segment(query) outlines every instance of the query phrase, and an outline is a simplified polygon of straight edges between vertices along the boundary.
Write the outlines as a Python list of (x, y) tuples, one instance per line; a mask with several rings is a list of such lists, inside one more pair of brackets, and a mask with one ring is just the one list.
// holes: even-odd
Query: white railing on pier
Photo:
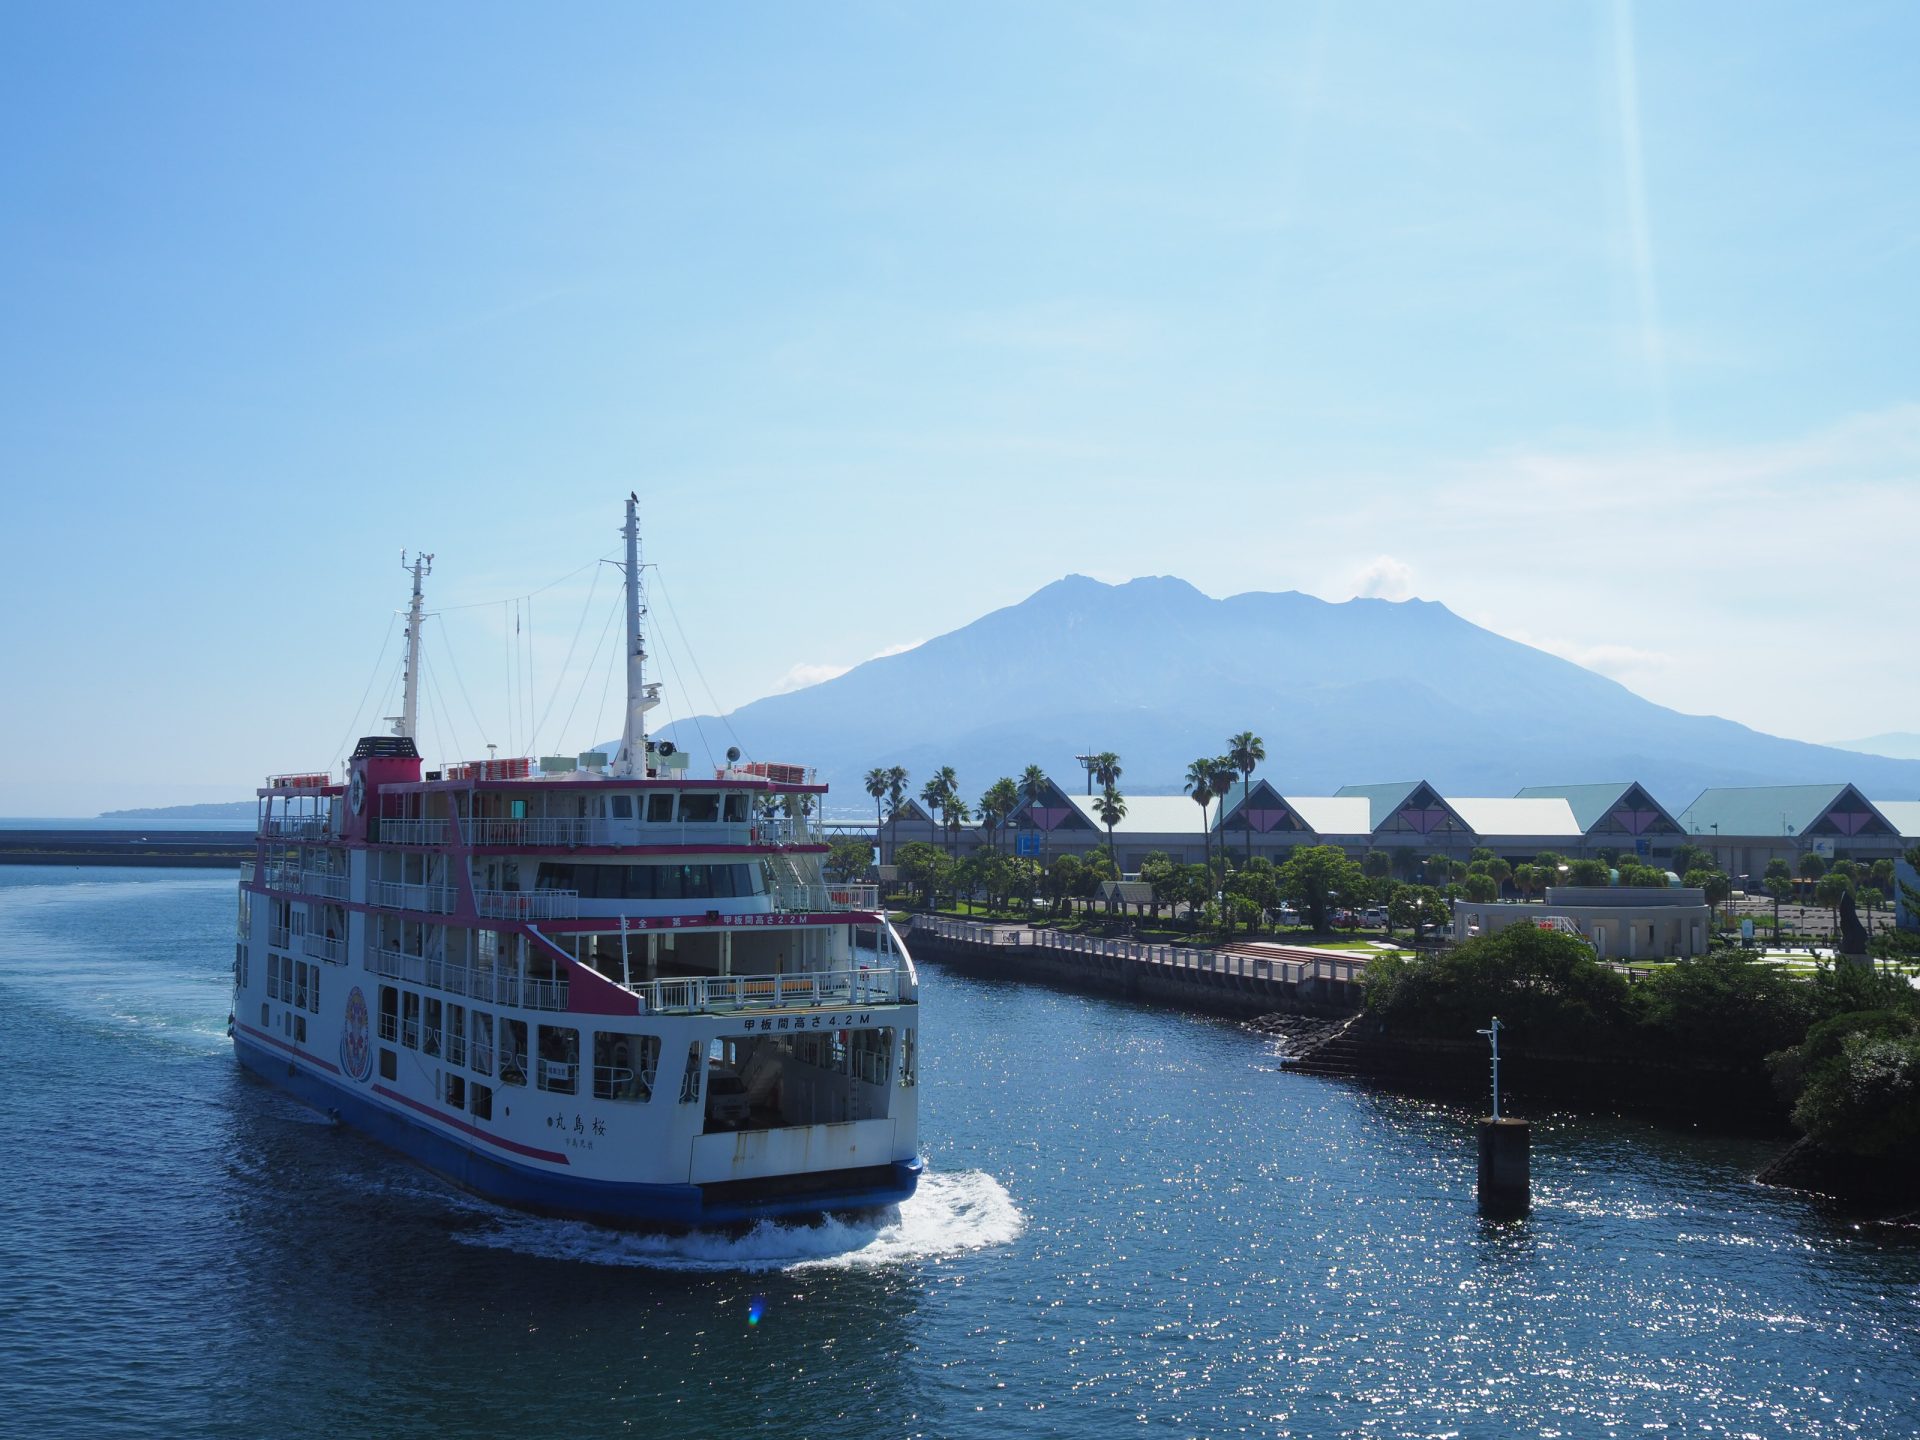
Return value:
[(396, 817), (382, 817), (377, 822), (377, 838), (381, 843), (417, 845), (445, 845), (450, 837), (449, 822), (442, 818)]
[(345, 960), (345, 941), (338, 939), (310, 933), (303, 937), (303, 951), (307, 956), (320, 959), (331, 963), (342, 964)]
[(812, 912), (839, 910), (877, 911), (880, 904), (878, 886), (867, 884), (785, 884), (774, 889), (774, 907), (779, 911)]
[(451, 886), (380, 881), (369, 884), (368, 898), (370, 904), (386, 908), (439, 913), (451, 913), (455, 907), (455, 891)]
[(304, 870), (300, 872), (299, 887), (307, 893), (333, 899), (343, 900), (347, 898), (348, 878), (344, 873)]
[(527, 919), (577, 918), (579, 913), (579, 891), (554, 889), (531, 891), (509, 890), (475, 890), (476, 907), (480, 915), (492, 918)]
[(650, 1013), (708, 1013), (770, 1008), (794, 1008), (899, 1003), (901, 999), (901, 971), (896, 968), (864, 968), (848, 970), (772, 975), (687, 977), (640, 983), (632, 987), (641, 995)]
[(917, 916), (913, 929), (925, 930), (942, 939), (980, 946), (1033, 948), (1092, 958), (1123, 960), (1164, 967), (1194, 975), (1211, 974), (1297, 985), (1310, 979), (1356, 983), (1365, 975), (1365, 956), (1348, 957), (1296, 947), (1274, 947), (1279, 953), (1268, 955), (1241, 950), (1216, 950), (1174, 945), (1151, 945), (1129, 940), (1086, 936), (1042, 928), (1006, 927), (939, 917)]

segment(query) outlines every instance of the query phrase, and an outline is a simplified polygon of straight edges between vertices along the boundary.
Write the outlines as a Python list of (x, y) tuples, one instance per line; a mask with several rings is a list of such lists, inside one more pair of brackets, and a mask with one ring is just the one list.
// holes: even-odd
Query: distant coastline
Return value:
[(201, 803), (163, 807), (126, 809), (103, 812), (96, 818), (106, 820), (189, 820), (246, 819), (256, 816), (257, 802), (253, 800), (239, 800), (230, 802)]

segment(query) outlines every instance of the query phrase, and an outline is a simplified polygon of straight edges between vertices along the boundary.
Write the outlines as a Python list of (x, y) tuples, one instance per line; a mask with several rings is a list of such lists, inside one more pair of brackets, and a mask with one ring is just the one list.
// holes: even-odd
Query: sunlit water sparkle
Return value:
[(0, 868), (0, 1155), (0, 1433), (43, 1436), (441, 1434), (1105, 1435), (1136, 1423), (1177, 1435), (1568, 1436), (1644, 1434), (1910, 1436), (1920, 1429), (1920, 1251), (1901, 1233), (1859, 1228), (1749, 1180), (1771, 1147), (1611, 1120), (1535, 1117), (1536, 1211), (1524, 1223), (1486, 1224), (1473, 1212), (1471, 1117), (1453, 1109), (1278, 1070), (1270, 1043), (1225, 1024), (926, 971), (921, 1124), (929, 1174), (913, 1201), (870, 1217), (667, 1239), (522, 1216), (464, 1196), (237, 1072), (225, 1037), (234, 883), (231, 873)]

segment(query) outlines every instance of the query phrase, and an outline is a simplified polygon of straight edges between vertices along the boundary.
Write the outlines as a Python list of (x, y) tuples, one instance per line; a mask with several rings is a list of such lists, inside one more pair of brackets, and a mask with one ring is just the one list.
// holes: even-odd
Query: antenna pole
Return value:
[(644, 675), (645, 648), (641, 625), (645, 609), (642, 601), (637, 496), (630, 492), (626, 507), (625, 537), (626, 547), (627, 677), (627, 713), (621, 748), (612, 772), (626, 778), (643, 778), (646, 771), (646, 732), (645, 711), (649, 708)]
[(394, 735), (412, 738), (417, 734), (418, 697), (423, 603), (422, 580), (430, 572), (433, 555), (417, 553), (410, 565), (402, 553), (402, 566), (412, 574), (412, 586), (407, 625), (402, 714), (394, 720)]

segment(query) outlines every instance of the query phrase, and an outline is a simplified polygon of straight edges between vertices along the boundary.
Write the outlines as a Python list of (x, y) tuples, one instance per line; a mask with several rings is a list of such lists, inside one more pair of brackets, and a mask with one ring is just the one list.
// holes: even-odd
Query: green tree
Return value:
[(1262, 739), (1249, 730), (1229, 737), (1229, 757), (1236, 769), (1243, 777), (1243, 807), (1242, 820), (1246, 838), (1245, 860), (1251, 861), (1252, 826), (1244, 810), (1250, 798), (1250, 779), (1257, 765), (1265, 760), (1266, 756)]
[(1676, 848), (1672, 861), (1672, 869), (1683, 876), (1693, 871), (1718, 869), (1718, 862), (1710, 851), (1688, 841)]
[(1484, 872), (1493, 880), (1496, 886), (1496, 893), (1513, 879), (1514, 870), (1510, 863), (1503, 858), (1496, 856), (1487, 862)]
[(996, 839), (1005, 822), (1019, 806), (1019, 791), (1012, 778), (1002, 777), (994, 782), (982, 795), (979, 802), (980, 815), (987, 832), (990, 847), (997, 849)]
[(889, 854), (894, 855), (898, 848), (897, 827), (900, 810), (907, 796), (907, 788), (910, 778), (909, 773), (904, 767), (894, 766), (887, 770), (887, 790), (892, 833)]
[(1114, 787), (1123, 773), (1119, 756), (1109, 750), (1093, 756), (1090, 767), (1092, 780), (1103, 789)]
[(1572, 862), (1568, 867), (1567, 876), (1568, 883), (1574, 886), (1591, 887), (1606, 887), (1610, 882), (1609, 868), (1602, 860), (1583, 858)]
[(1326, 931), (1329, 911), (1336, 906), (1352, 903), (1353, 897), (1365, 888), (1366, 878), (1360, 866), (1348, 858), (1342, 847), (1330, 845), (1296, 847), (1278, 871), (1279, 892), (1293, 903), (1313, 931)]
[(1044, 892), (1052, 902), (1057, 916), (1069, 913), (1072, 899), (1080, 895), (1088, 882), (1088, 868), (1077, 855), (1064, 854), (1055, 858), (1046, 871)]
[(1817, 853), (1809, 851), (1801, 856), (1796, 870), (1800, 879), (1810, 882), (1818, 882), (1826, 873), (1827, 867), (1825, 859)]
[(934, 845), (920, 841), (910, 841), (895, 853), (894, 863), (901, 878), (921, 892), (923, 909), (936, 909), (938, 894), (951, 878), (953, 861)]
[(1177, 898), (1177, 887), (1180, 881), (1180, 868), (1165, 851), (1153, 851), (1143, 858), (1139, 872), (1140, 880), (1151, 887), (1152, 901), (1152, 919), (1157, 925), (1161, 905), (1173, 903)]
[(1389, 920), (1392, 927), (1411, 929), (1418, 940), (1428, 927), (1451, 923), (1451, 911), (1447, 902), (1437, 889), (1427, 886), (1403, 885), (1395, 891), (1389, 905)]
[[(1030, 809), (1038, 806), (1050, 787), (1050, 781), (1042, 767), (1037, 764), (1029, 764), (1023, 771), (1020, 782), (1020, 788), (1022, 799)], [(1042, 861), (1044, 866), (1045, 852), (1050, 832), (1041, 827), (1042, 843)]]
[[(1127, 810), (1125, 799), (1111, 784), (1104, 788), (1094, 805), (1095, 813), (1107, 830), (1109, 855), (1117, 857), (1113, 836), (1114, 828), (1125, 817)], [(1114, 863), (1116, 881), (1120, 878), (1122, 873), (1115, 857)], [(1111, 901), (1108, 908), (1110, 914), (1112, 909)]]
[(1866, 909), (1868, 918), (1867, 928), (1870, 936), (1872, 932), (1875, 910), (1886, 902), (1882, 891), (1876, 887), (1871, 885), (1860, 888), (1856, 893), (1856, 901)]
[[(1224, 800), (1238, 774), (1231, 757), (1221, 756), (1213, 760), (1209, 783), (1216, 800), (1222, 802), (1220, 814), (1224, 814)], [(1223, 877), (1228, 864), (1226, 848), (1226, 836), (1223, 829), (1219, 868)]]
[(1371, 879), (1381, 879), (1389, 877), (1392, 872), (1392, 858), (1386, 851), (1377, 849), (1368, 849), (1360, 861), (1364, 873)]
[(1211, 873), (1211, 828), (1208, 822), (1208, 808), (1213, 798), (1212, 782), (1215, 763), (1207, 757), (1190, 762), (1183, 782), (1186, 792), (1201, 808), (1203, 846), (1207, 867)]
[(1840, 929), (1838, 911), (1844, 897), (1852, 892), (1852, 885), (1845, 875), (1834, 871), (1821, 876), (1815, 884), (1814, 895), (1816, 902), (1829, 908), (1833, 935), (1837, 941)]
[(1597, 960), (1591, 947), (1576, 937), (1517, 923), (1440, 952), (1407, 960), (1389, 954), (1369, 960), (1364, 981), (1367, 1011), (1391, 1029), (1404, 1033), (1466, 1038), (1497, 1013), (1518, 1048), (1593, 1048), (1611, 1043), (1628, 1021), (1629, 991), (1625, 978)]
[[(1774, 903), (1774, 936), (1777, 944), (1780, 937), (1780, 906), (1783, 901), (1792, 897), (1794, 892), (1793, 881), (1790, 875), (1774, 874), (1770, 864), (1769, 872), (1763, 881), (1763, 887)], [(1773, 862), (1784, 866), (1784, 862)]]
[(875, 846), (880, 847), (884, 821), (882, 809), (882, 804), (888, 790), (889, 782), (889, 771), (883, 767), (875, 767), (866, 772), (864, 779), (864, 787), (869, 796), (873, 798), (876, 806), (876, 825)]
[(1883, 857), (1874, 861), (1869, 868), (1867, 876), (1868, 882), (1884, 897), (1889, 897), (1894, 893), (1896, 866), (1892, 859)]
[(1498, 887), (1490, 875), (1483, 871), (1468, 874), (1462, 888), (1467, 899), (1478, 904), (1491, 903), (1497, 897)]
[(970, 822), (972, 818), (971, 812), (966, 802), (956, 794), (948, 795), (943, 808), (944, 823), (948, 838), (949, 855), (956, 853), (959, 832), (962, 826)]
[(843, 838), (834, 841), (822, 866), (827, 878), (853, 882), (866, 876), (872, 864), (872, 849), (865, 841), (855, 838)]
[(1762, 960), (1751, 950), (1714, 950), (1705, 955), (1681, 960), (1634, 987), (1632, 995), (1648, 1033), (1640, 1042), (1658, 1051), (1688, 1059), (1700, 1058), (1758, 1071), (1768, 1055), (1801, 1040), (1814, 1016), (1814, 996), (1809, 987)]

